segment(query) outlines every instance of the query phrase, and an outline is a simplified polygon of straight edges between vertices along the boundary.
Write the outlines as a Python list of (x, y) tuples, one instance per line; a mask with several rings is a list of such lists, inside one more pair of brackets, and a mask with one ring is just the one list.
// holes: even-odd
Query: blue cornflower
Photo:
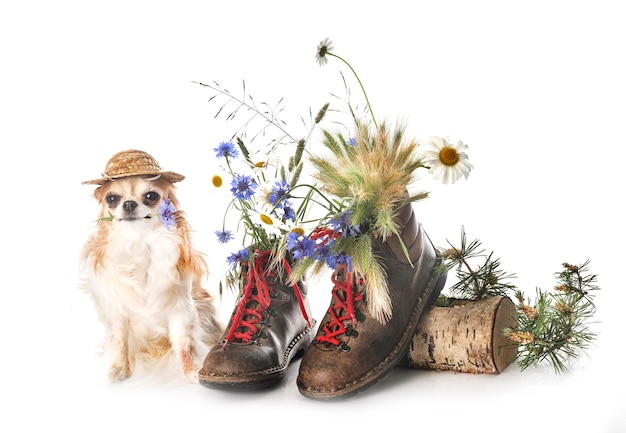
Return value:
[(234, 239), (234, 236), (231, 230), (219, 230), (219, 231), (215, 231), (219, 243), (224, 243), (224, 244), (233, 239)]
[(176, 208), (172, 205), (170, 199), (168, 198), (161, 203), (159, 210), (159, 217), (161, 222), (162, 222), (166, 229), (170, 230), (177, 227), (175, 216)]
[(239, 153), (232, 142), (221, 142), (218, 147), (214, 148), (217, 158), (221, 158), (221, 157), (234, 159), (238, 157)]
[(351, 272), (353, 267), (352, 265), (351, 256), (340, 253), (341, 254), (335, 254), (327, 256), (326, 261), (327, 264), (331, 269), (336, 270), (337, 266), (342, 265), (346, 265), (348, 272)]
[(322, 242), (318, 243), (315, 248), (315, 258), (320, 261), (326, 262), (328, 258), (333, 254), (332, 252), (334, 245), (334, 240), (329, 237)]
[(299, 235), (297, 232), (293, 231), (288, 234), (287, 239), (287, 249), (291, 251), (293, 255), (294, 259), (300, 259), (306, 257), (312, 256), (315, 252), (314, 247), (315, 249), (316, 242), (302, 235)]
[(249, 254), (248, 249), (242, 249), (237, 252), (233, 253), (231, 253), (227, 258), (227, 262), (231, 267), (232, 268), (236, 267), (237, 265), (244, 262), (248, 260), (248, 258)]
[(291, 231), (287, 236), (287, 249), (291, 250), (292, 249), (294, 248), (299, 240), (300, 236), (302, 236), (295, 231)]
[(356, 138), (354, 137), (350, 137), (348, 140), (348, 145), (352, 146), (356, 146)]
[(341, 232), (343, 237), (349, 236), (354, 237), (360, 233), (360, 229), (358, 224), (354, 225), (351, 224), (352, 211), (347, 210), (343, 212), (337, 217), (330, 219), (329, 224), (330, 227), (337, 232)]
[(231, 181), (231, 191), (235, 197), (241, 200), (246, 200), (253, 196), (258, 185), (252, 181), (252, 177), (248, 175), (244, 175), (238, 174)]
[(295, 212), (293, 208), (290, 203), (286, 201), (284, 206), (283, 209), (283, 218), (282, 216), (283, 221), (295, 221)]
[[(279, 180), (275, 182), (272, 188), (268, 199), (270, 203), (274, 206), (284, 197), (289, 193), (290, 189), (290, 185), (284, 180)], [(283, 207), (284, 200), (279, 206), (279, 207)]]

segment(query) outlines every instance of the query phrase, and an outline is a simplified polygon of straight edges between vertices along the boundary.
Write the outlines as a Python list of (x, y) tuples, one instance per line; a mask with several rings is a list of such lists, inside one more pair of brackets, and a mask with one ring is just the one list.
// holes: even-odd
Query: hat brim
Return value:
[(102, 185), (107, 182), (112, 181), (123, 178), (138, 176), (153, 176), (160, 175), (160, 177), (165, 179), (172, 183), (178, 182), (184, 180), (185, 176), (177, 173), (168, 171), (169, 172), (144, 172), (126, 173), (112, 176), (108, 176), (98, 179), (91, 180), (87, 181), (83, 181), (82, 184)]

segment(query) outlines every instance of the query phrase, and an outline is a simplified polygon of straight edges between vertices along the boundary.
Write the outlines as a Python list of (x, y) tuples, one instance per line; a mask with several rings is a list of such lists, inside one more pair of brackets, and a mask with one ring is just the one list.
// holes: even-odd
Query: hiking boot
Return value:
[(366, 292), (367, 281), (358, 279), (343, 266), (336, 269), (332, 276), (333, 286), (331, 303), (320, 324), (314, 340), (302, 358), (296, 384), (301, 394), (312, 399), (327, 400), (348, 397), (371, 386), (391, 371), (401, 361), (408, 349), (424, 310), (435, 302), (446, 281), (446, 274), (436, 271), (442, 260), (427, 235), (419, 224), (409, 203), (400, 210), (398, 219), (401, 237), (408, 252), (408, 259), (397, 236), (388, 237), (385, 242), (374, 239), (376, 253), (382, 260), (387, 272), (389, 293), (392, 305), (392, 317), (384, 324), (370, 314)]
[(304, 282), (290, 284), (288, 278), (290, 270), (289, 262), (284, 258), (282, 269), (273, 271), (268, 266), (272, 256), (270, 251), (256, 252), (252, 265), (244, 264), (242, 275), (244, 286), (221, 341), (210, 349), (199, 372), (199, 383), (209, 388), (222, 389), (255, 389), (268, 387), (275, 384), (283, 378), (291, 361), (309, 345), (313, 336), (313, 323), (310, 319), (310, 309), (306, 296), (306, 286)]

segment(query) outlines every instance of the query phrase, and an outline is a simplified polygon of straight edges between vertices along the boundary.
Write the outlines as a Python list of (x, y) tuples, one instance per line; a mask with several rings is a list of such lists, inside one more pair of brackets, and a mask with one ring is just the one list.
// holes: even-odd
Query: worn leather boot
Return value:
[(223, 389), (256, 389), (270, 386), (281, 380), (293, 358), (306, 349), (312, 340), (314, 323), (310, 318), (310, 309), (306, 294), (306, 286), (304, 282), (290, 284), (288, 280), (289, 264), (285, 259), (283, 276), (268, 270), (268, 264), (272, 257), (270, 251), (256, 253), (252, 266), (244, 265), (243, 273), (244, 287), (220, 342), (210, 349), (199, 372), (199, 382), (208, 388)]
[(446, 275), (435, 270), (441, 263), (441, 259), (421, 226), (417, 222), (410, 203), (400, 210), (398, 220), (402, 239), (409, 253), (409, 262), (397, 237), (388, 238), (385, 243), (375, 240), (376, 251), (382, 259), (387, 271), (389, 293), (392, 304), (392, 317), (384, 324), (372, 317), (368, 310), (365, 294), (366, 281), (358, 281), (347, 273), (346, 268), (337, 268), (332, 277), (334, 284), (331, 303), (319, 326), (316, 337), (302, 358), (296, 384), (301, 394), (312, 399), (327, 400), (348, 397), (371, 386), (388, 373), (400, 362), (408, 349), (422, 315), (426, 308), (435, 302), (446, 281)]

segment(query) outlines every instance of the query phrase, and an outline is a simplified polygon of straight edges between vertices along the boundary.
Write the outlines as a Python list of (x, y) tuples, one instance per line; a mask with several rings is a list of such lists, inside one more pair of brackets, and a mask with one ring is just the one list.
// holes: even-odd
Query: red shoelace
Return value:
[[(230, 329), (224, 340), (223, 348), (234, 339), (247, 343), (253, 340), (258, 331), (258, 325), (263, 323), (263, 313), (267, 311), (270, 306), (273, 291), (272, 286), (268, 283), (268, 279), (277, 277), (274, 273), (269, 271), (267, 265), (271, 258), (271, 250), (262, 252), (256, 251), (253, 261), (247, 272), (246, 281), (241, 298), (237, 305)], [(298, 285), (295, 282), (292, 286), (303, 316), (311, 326), (304, 304), (304, 300)], [(288, 275), (291, 275), (291, 268), (287, 260), (283, 258), (281, 263)]]
[(344, 350), (349, 350), (348, 346), (337, 338), (341, 335), (354, 336), (358, 335), (358, 331), (354, 330), (350, 322), (355, 323), (359, 321), (359, 317), (362, 313), (355, 309), (355, 303), (364, 301), (364, 294), (355, 289), (364, 283), (363, 279), (359, 279), (355, 284), (353, 276), (348, 271), (346, 266), (341, 266), (333, 273), (331, 278), (334, 284), (332, 295), (334, 299), (328, 310), (331, 320), (322, 327), (323, 332), (316, 337), (316, 341), (321, 342), (329, 343)]

